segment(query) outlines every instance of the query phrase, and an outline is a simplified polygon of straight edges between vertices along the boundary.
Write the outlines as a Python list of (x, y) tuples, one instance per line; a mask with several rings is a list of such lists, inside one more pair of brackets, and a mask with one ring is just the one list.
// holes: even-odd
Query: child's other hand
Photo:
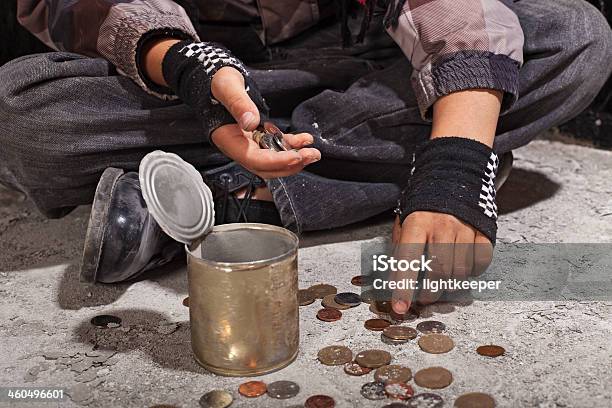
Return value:
[[(465, 280), (470, 276), (477, 276), (483, 273), (492, 261), (493, 247), (488, 238), (471, 226), (449, 214), (423, 211), (415, 211), (406, 217), (402, 226), (397, 216), (392, 235), (393, 243), (398, 244), (398, 252), (395, 257), (406, 259), (419, 259), (427, 245), (427, 259), (433, 259), (430, 265), (432, 270), (425, 275), (428, 280), (445, 279)], [(407, 312), (413, 300), (413, 290), (394, 290), (392, 298), (392, 305), (395, 312), (402, 314)], [(420, 290), (416, 300), (420, 303), (427, 304), (437, 301), (443, 293), (442, 291), (435, 292)], [(393, 276), (394, 280), (409, 279), (417, 280), (418, 272), (401, 272), (397, 271)]]

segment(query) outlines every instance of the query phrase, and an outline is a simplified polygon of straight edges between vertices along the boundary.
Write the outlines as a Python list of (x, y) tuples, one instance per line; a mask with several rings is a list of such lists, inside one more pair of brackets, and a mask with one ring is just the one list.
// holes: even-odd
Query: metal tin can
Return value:
[(187, 247), (191, 331), (192, 347), (196, 360), (209, 371), (225, 376), (252, 376), (264, 374), (287, 366), (297, 357), (299, 343), (298, 284), (297, 251), (298, 238), (286, 229), (264, 224), (243, 223), (216, 226), (199, 242)]

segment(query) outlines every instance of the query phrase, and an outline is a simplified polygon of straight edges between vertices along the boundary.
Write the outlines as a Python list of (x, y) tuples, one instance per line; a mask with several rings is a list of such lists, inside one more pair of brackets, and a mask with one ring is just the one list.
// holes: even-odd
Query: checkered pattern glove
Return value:
[(202, 120), (207, 137), (210, 141), (210, 134), (221, 125), (237, 123), (227, 109), (212, 97), (211, 82), (214, 75), (221, 67), (231, 66), (243, 74), (247, 92), (259, 110), (262, 123), (267, 118), (269, 110), (263, 98), (242, 62), (232, 55), (230, 51), (219, 44), (186, 40), (173, 45), (168, 51), (162, 63), (162, 73), (169, 86), (183, 102), (195, 110), (196, 114)]
[(429, 211), (450, 214), (472, 226), (486, 236), (495, 245), (497, 226), (497, 208), (495, 199), (496, 193), (494, 183), (499, 162), (498, 158), (491, 148), (477, 141), (456, 137), (434, 138), (418, 147), (414, 155), (412, 172), (409, 182), (400, 199), (396, 211), (402, 223), (409, 214), (416, 211)]

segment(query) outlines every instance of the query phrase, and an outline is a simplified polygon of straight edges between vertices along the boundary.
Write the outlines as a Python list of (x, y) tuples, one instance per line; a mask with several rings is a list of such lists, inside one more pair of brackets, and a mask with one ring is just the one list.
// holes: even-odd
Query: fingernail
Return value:
[(243, 130), (247, 130), (250, 125), (254, 121), (255, 117), (252, 112), (246, 111), (248, 112), (243, 113), (239, 120), (239, 124), (240, 126)]
[(402, 300), (395, 300), (393, 304), (393, 309), (399, 314), (405, 314), (408, 310), (408, 306), (406, 302)]

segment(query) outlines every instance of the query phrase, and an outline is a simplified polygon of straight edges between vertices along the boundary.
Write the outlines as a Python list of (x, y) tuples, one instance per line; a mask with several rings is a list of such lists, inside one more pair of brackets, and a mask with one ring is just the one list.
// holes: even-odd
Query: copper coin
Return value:
[(477, 353), (480, 355), (490, 357), (498, 357), (504, 354), (505, 353), (505, 349), (503, 347), (495, 345), (484, 345), (477, 348)]
[(277, 399), (286, 399), (294, 397), (299, 393), (300, 387), (295, 383), (291, 381), (275, 381), (277, 382), (270, 383), (267, 387), (267, 394), (271, 397)]
[(411, 308), (409, 311), (402, 315), (397, 313), (392, 309), (390, 313), (390, 318), (394, 321), (400, 322), (413, 321), (419, 318), (419, 313), (413, 309)]
[(239, 386), (239, 393), (244, 396), (250, 398), (255, 397), (259, 397), (267, 392), (267, 387), (265, 383), (261, 381), (250, 381), (244, 383)]
[(224, 390), (214, 390), (205, 394), (201, 397), (199, 401), (199, 405), (203, 408), (225, 408), (231, 405), (233, 401), (232, 395), (228, 392)]
[(353, 277), (351, 280), (351, 284), (362, 287), (363, 286), (369, 286), (373, 283), (373, 279), (372, 276), (368, 275), (360, 275)]
[(335, 345), (325, 347), (319, 351), (317, 356), (319, 361), (323, 364), (329, 366), (342, 365), (352, 361), (352, 351), (348, 347)]
[(453, 380), (452, 373), (449, 371), (441, 367), (431, 367), (420, 370), (415, 374), (414, 379), (415, 383), (420, 386), (425, 388), (434, 389), (439, 389), (444, 388), (451, 384)]
[(362, 303), (361, 302), (361, 298), (358, 294), (350, 292), (344, 292), (336, 294), (334, 300), (338, 303), (344, 305), (345, 305), (352, 307), (357, 306)]
[(344, 369), (345, 373), (354, 376), (361, 376), (367, 374), (373, 370), (370, 368), (360, 366), (357, 362), (353, 361), (349, 361), (351, 362), (347, 362), (344, 366)]
[(377, 368), (389, 364), (392, 358), (390, 354), (386, 351), (373, 349), (374, 350), (366, 350), (361, 352), (356, 355), (355, 360), (358, 364), (364, 367), (371, 368)]
[(392, 325), (394, 326), (389, 326), (384, 329), (382, 334), (387, 337), (393, 340), (409, 340), (413, 339), (417, 337), (417, 332), (413, 327), (404, 326)]
[(308, 289), (301, 289), (299, 290), (298, 291), (298, 302), (299, 306), (305, 306), (313, 303), (315, 299), (315, 294), (314, 296), (313, 292)]
[(450, 351), (454, 348), (454, 344), (453, 340), (449, 337), (445, 335), (439, 334), (429, 334), (419, 337), (418, 343), (421, 349), (426, 352), (433, 354), (440, 354), (445, 353)]
[(385, 392), (389, 398), (395, 399), (406, 400), (410, 399), (414, 394), (414, 389), (409, 385), (405, 383), (387, 383), (385, 386)]
[(409, 342), (409, 340), (398, 340), (392, 339), (388, 337), (381, 333), (381, 341), (386, 344), (394, 346), (404, 344)]
[(115, 328), (121, 326), (122, 321), (119, 317), (111, 315), (99, 315), (94, 317), (90, 320), (91, 324), (95, 326), (107, 328)]
[(390, 322), (386, 320), (382, 319), (369, 319), (365, 321), (364, 325), (366, 329), (373, 331), (382, 331), (386, 328), (390, 326)]
[(315, 297), (315, 298), (322, 299), (326, 296), (330, 294), (336, 294), (337, 292), (337, 288), (331, 285), (325, 284), (318, 284), (312, 286), (308, 288)]
[(377, 369), (374, 374), (374, 380), (385, 383), (406, 383), (411, 380), (412, 376), (411, 370), (407, 367), (402, 366), (398, 365), (385, 365)]
[(419, 331), (425, 334), (437, 333), (441, 333), (445, 331), (446, 327), (442, 322), (436, 321), (425, 321), (418, 323), (416, 327), (418, 331)]
[(323, 308), (317, 312), (317, 318), (320, 320), (327, 322), (331, 322), (339, 320), (342, 316), (342, 314), (339, 310), (331, 308)]
[(184, 298), (182, 302), (183, 306), (188, 307), (189, 307), (189, 297), (185, 297), (187, 298)]
[(454, 407), (457, 408), (494, 408), (496, 405), (495, 401), (489, 394), (475, 392), (471, 393), (464, 394), (459, 397), (455, 400)]
[(331, 408), (335, 407), (335, 401), (332, 397), (325, 395), (315, 395), (308, 398), (305, 402), (304, 407), (307, 408)]
[(326, 308), (331, 308), (341, 310), (349, 309), (351, 307), (350, 306), (339, 304), (335, 301), (335, 295), (331, 294), (324, 297), (321, 302), (322, 306)]
[(406, 407), (409, 408), (441, 408), (444, 404), (444, 400), (439, 395), (431, 393), (421, 393), (415, 395), (407, 402)]
[(385, 388), (384, 383), (380, 382), (368, 382), (362, 386), (360, 393), (367, 399), (372, 400), (381, 400), (386, 398)]

